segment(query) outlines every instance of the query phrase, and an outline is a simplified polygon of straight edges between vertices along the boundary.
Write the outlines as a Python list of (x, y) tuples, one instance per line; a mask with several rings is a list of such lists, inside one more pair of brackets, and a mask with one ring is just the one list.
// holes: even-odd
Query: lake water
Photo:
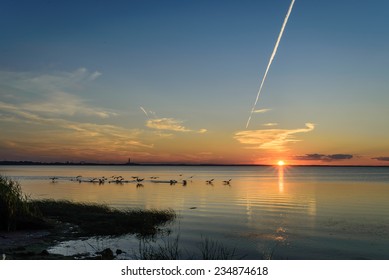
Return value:
[[(389, 259), (389, 167), (274, 167), (252, 166), (229, 167), (225, 166), (27, 166), (0, 166), (0, 174), (16, 179), (21, 183), (24, 192), (37, 199), (67, 199), (78, 202), (90, 202), (105, 203), (115, 208), (174, 209), (179, 216), (174, 223), (167, 225), (171, 232), (170, 236), (161, 236), (156, 239), (156, 244), (166, 244), (167, 240), (178, 240), (181, 258), (200, 258), (202, 244), (207, 240), (211, 243), (217, 243), (230, 251), (235, 250), (236, 258), (251, 259)], [(51, 252), (66, 254), (82, 253), (107, 247), (118, 248), (127, 252), (122, 258), (134, 258), (140, 242), (135, 236), (128, 235), (117, 238), (92, 238), (88, 240), (62, 243), (50, 249)], [(133, 175), (145, 179), (140, 187), (135, 183), (108, 183), (102, 184), (70, 181), (78, 175), (82, 175), (85, 180), (95, 177), (121, 176), (131, 181)], [(151, 182), (151, 176), (158, 176), (158, 180), (178, 180), (178, 184), (158, 183)], [(55, 183), (49, 180), (53, 176), (60, 177)], [(230, 185), (225, 185), (222, 181), (231, 179)], [(188, 180), (186, 186), (181, 183), (182, 179)], [(205, 182), (214, 178), (213, 185)]]

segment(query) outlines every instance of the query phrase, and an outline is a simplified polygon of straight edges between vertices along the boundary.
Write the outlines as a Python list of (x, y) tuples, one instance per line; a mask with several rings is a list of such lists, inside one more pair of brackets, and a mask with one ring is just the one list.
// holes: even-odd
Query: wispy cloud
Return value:
[(195, 130), (189, 129), (182, 125), (184, 121), (177, 120), (173, 118), (154, 118), (156, 119), (151, 119), (147, 120), (146, 125), (147, 127), (159, 130), (164, 130), (180, 132), (191, 132), (204, 133), (208, 131), (205, 129)]
[(102, 73), (98, 71), (97, 71), (93, 72), (93, 73), (89, 75), (88, 79), (92, 81), (96, 79), (102, 75)]
[(23, 110), (33, 112), (55, 116), (61, 115), (66, 116), (82, 115), (87, 116), (93, 116), (101, 118), (108, 118), (112, 116), (116, 116), (116, 113), (96, 106), (89, 105), (87, 101), (80, 98), (72, 94), (64, 92), (54, 92), (44, 100), (36, 102), (32, 102), (34, 101), (19, 104), (19, 108)]
[(72, 72), (63, 72), (52, 74), (43, 74), (8, 72), (0, 72), (0, 87), (5, 92), (10, 90), (14, 92), (13, 99), (8, 98), (8, 103), (21, 111), (30, 112), (51, 117), (62, 116), (72, 116), (76, 115), (93, 116), (101, 118), (107, 118), (111, 116), (116, 116), (115, 112), (92, 105), (90, 101), (72, 92), (80, 87), (83, 82), (94, 80), (102, 74), (99, 72), (90, 73), (86, 68), (80, 68)]
[(265, 123), (267, 124), (263, 124), (263, 126), (272, 127), (272, 126), (276, 126), (279, 124), (277, 123)]
[[(207, 132), (207, 129), (202, 129), (196, 130), (190, 129), (186, 127), (183, 125), (183, 121), (172, 118), (160, 118), (156, 116), (155, 112), (149, 111), (150, 112), (148, 113), (144, 107), (140, 106), (140, 108), (146, 116), (147, 117), (146, 126), (153, 129), (160, 130), (168, 131), (181, 132), (193, 132), (202, 134)], [(168, 134), (169, 137), (173, 135), (169, 134)], [(149, 113), (152, 115), (152, 117), (150, 117)]]
[(91, 72), (85, 68), (79, 68), (75, 70), (70, 72), (63, 71), (59, 72), (48, 73), (18, 72), (12, 72), (0, 71), (0, 84), (5, 84), (12, 87), (20, 90), (24, 90), (30, 92), (35, 92), (36, 90), (40, 90), (45, 92), (49, 91), (50, 92), (58, 90), (70, 89), (80, 85), (82, 83), (95, 80), (103, 74), (99, 71)]
[(52, 157), (95, 159), (101, 157), (129, 156), (128, 154), (154, 148), (149, 139), (145, 139), (142, 131), (138, 129), (130, 129), (113, 124), (109, 124), (108, 118), (118, 115), (115, 112), (93, 105), (93, 98), (83, 92), (87, 84), (98, 78), (102, 74), (97, 71), (92, 73), (83, 67), (75, 71), (45, 74), (6, 72), (0, 72), (0, 91), (7, 93), (0, 96), (0, 123), (9, 133), (0, 136), (0, 146), (6, 147), (10, 157), (18, 153), (24, 155), (32, 154), (36, 156), (45, 155)]
[[(0, 111), (7, 112), (9, 117), (9, 118), (2, 120), (15, 123), (24, 123), (32, 125), (38, 125), (49, 133), (54, 129), (58, 137), (58, 129), (65, 129), (63, 132), (69, 134), (70, 131), (77, 132), (79, 137), (81, 135), (84, 137), (95, 137), (97, 136), (121, 142), (132, 141), (142, 133), (137, 129), (127, 129), (115, 125), (90, 123), (73, 121), (59, 118), (47, 118), (31, 112), (26, 112), (15, 106), (0, 102)], [(150, 145), (146, 145), (139, 142), (132, 142), (134, 143), (138, 143), (137, 146), (144, 147), (151, 147)]]
[(248, 130), (237, 132), (234, 137), (236, 140), (243, 144), (248, 145), (248, 148), (257, 149), (278, 149), (276, 150), (284, 149), (286, 144), (295, 142), (300, 141), (293, 135), (300, 133), (304, 133), (309, 132), (313, 130), (315, 126), (311, 123), (305, 123), (306, 128), (294, 129), (274, 129), (252, 130)]
[(271, 111), (271, 109), (269, 108), (266, 108), (262, 109), (255, 110), (251, 113), (265, 113), (269, 111)]
[[(71, 121), (64, 119), (42, 117), (36, 114), (19, 111), (15, 111), (10, 117), (1, 120), (3, 127), (8, 127), (7, 131), (13, 130), (7, 134), (0, 137), (0, 150), (5, 150), (8, 154), (1, 155), (9, 158), (13, 158), (19, 155), (24, 159), (29, 156), (36, 158), (45, 157), (53, 159), (88, 160), (116, 161), (120, 159), (125, 159), (134, 152), (152, 149), (153, 145), (143, 140), (142, 131), (135, 129), (128, 129), (114, 125)], [(0, 110), (5, 106), (0, 105)], [(28, 130), (24, 130), (25, 127), (28, 126)], [(16, 131), (11, 129), (16, 127)]]
[(38, 137), (27, 139), (0, 139), (0, 150), (4, 151), (3, 157), (11, 159), (30, 159), (28, 158), (47, 160), (72, 160), (70, 161), (85, 160), (103, 161), (113, 162), (118, 161), (125, 162), (128, 157), (143, 152), (143, 150), (150, 150), (144, 148), (144, 144), (134, 139), (113, 139), (109, 137), (91, 137), (81, 133), (67, 133), (64, 131), (59, 131), (55, 139), (51, 138), (49, 134), (41, 135), (45, 137)]
[(297, 160), (303, 160), (322, 161), (331, 161), (344, 160), (348, 160), (353, 158), (353, 155), (349, 154), (331, 154), (327, 155), (323, 154), (314, 153), (312, 154), (308, 154), (300, 156), (295, 156), (294, 159)]

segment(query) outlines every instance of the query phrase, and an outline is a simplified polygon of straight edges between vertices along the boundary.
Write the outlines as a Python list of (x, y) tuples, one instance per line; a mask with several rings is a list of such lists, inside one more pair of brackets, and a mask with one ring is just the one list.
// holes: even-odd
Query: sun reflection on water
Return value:
[(284, 167), (283, 165), (279, 165), (278, 170), (278, 184), (279, 192), (282, 193), (284, 192)]

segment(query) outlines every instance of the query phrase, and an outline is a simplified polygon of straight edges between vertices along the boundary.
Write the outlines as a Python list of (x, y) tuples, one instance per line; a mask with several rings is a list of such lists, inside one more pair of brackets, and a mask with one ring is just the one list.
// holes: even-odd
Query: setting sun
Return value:
[(284, 166), (285, 164), (286, 163), (282, 160), (279, 160), (277, 164), (279, 165), (277, 166)]

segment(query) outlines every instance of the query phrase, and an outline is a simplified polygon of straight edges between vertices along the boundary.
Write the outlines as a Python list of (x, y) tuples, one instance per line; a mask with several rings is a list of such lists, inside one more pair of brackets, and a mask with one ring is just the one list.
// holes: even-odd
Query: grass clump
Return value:
[(28, 197), (22, 193), (20, 183), (2, 176), (0, 176), (0, 230), (11, 231), (27, 229), (35, 229), (44, 228), (46, 225), (38, 208), (28, 202)]
[(147, 236), (156, 234), (161, 226), (175, 218), (175, 212), (172, 210), (143, 210), (139, 209), (123, 210), (119, 210), (100, 204), (94, 204), (76, 203), (65, 200), (31, 200), (23, 193), (19, 183), (0, 175), (0, 230), (13, 231), (17, 230), (48, 229), (56, 226), (58, 221), (64, 223), (73, 224), (80, 230), (76, 233), (80, 236), (97, 236), (110, 235), (135, 234), (142, 236)]
[(217, 241), (212, 240), (208, 238), (205, 238), (202, 243), (201, 246), (201, 251), (202, 259), (205, 260), (232, 260), (236, 258), (236, 252), (235, 248), (231, 249), (221, 244)]
[(141, 237), (139, 244), (139, 254), (135, 255), (135, 259), (146, 260), (177, 260), (181, 259), (181, 252), (179, 248), (179, 234), (177, 237), (173, 239), (163, 240), (162, 243), (157, 244), (153, 245), (150, 241)]
[(158, 231), (158, 226), (162, 225), (175, 218), (175, 214), (173, 210), (143, 210), (139, 209), (121, 210), (111, 208), (105, 205), (97, 204), (76, 203), (65, 200), (36, 200), (28, 203), (40, 209), (44, 216), (63, 222), (74, 224), (78, 226), (80, 230), (80, 235), (94, 236), (111, 235), (119, 235), (131, 233), (139, 234), (140, 236), (155, 235)]
[(183, 252), (182, 248), (180, 248), (180, 236), (179, 234), (174, 238), (170, 238), (154, 243), (147, 239), (140, 239), (138, 253), (134, 255), (134, 259), (147, 260), (168, 260), (191, 259), (214, 260), (229, 260), (242, 259), (236, 253), (235, 248), (229, 248), (217, 241), (212, 240), (208, 238), (203, 239), (199, 247), (199, 255), (194, 252)]

